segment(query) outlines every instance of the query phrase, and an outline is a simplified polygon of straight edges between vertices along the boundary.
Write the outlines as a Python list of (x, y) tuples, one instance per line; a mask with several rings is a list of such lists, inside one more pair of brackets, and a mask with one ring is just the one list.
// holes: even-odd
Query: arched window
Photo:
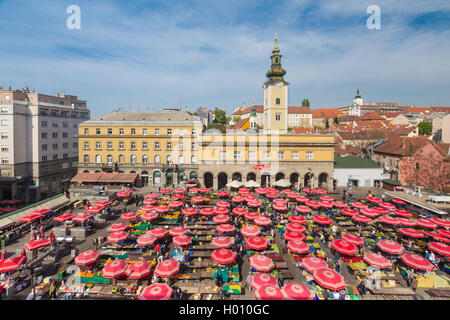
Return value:
[(171, 164), (172, 162), (172, 156), (171, 155), (167, 155), (166, 158), (166, 163)]
[(143, 155), (142, 158), (142, 163), (148, 163), (148, 156), (147, 155)]
[(136, 154), (135, 156), (134, 154), (130, 156), (130, 163), (136, 163)]
[(196, 157), (197, 156), (193, 155), (191, 157), (191, 163), (196, 163), (197, 161)]
[(160, 156), (159, 155), (155, 155), (154, 158), (154, 163), (160, 163)]
[(276, 98), (276, 104), (279, 105), (281, 103), (280, 98)]
[(113, 159), (112, 155), (107, 155), (107, 163), (109, 164), (113, 163)]
[(180, 155), (178, 159), (178, 163), (180, 164), (184, 164), (184, 156), (182, 155)]
[(94, 162), (98, 163), (101, 163), (102, 161), (101, 155), (96, 155), (95, 159), (96, 161)]
[(85, 163), (89, 163), (89, 154), (88, 156), (87, 154), (83, 156), (83, 162)]
[(124, 160), (124, 155), (119, 155), (118, 160), (119, 163), (124, 163), (125, 159)]

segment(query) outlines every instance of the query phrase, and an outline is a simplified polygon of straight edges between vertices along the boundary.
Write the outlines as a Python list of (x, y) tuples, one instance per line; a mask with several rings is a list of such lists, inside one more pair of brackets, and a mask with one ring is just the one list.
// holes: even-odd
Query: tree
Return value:
[(426, 122), (423, 121), (418, 124), (419, 131), (419, 135), (431, 135), (432, 133), (432, 124), (427, 122)]
[(227, 123), (227, 119), (226, 112), (224, 110), (218, 109), (216, 107), (215, 114), (215, 118), (213, 122), (218, 123), (225, 124)]
[(302, 102), (302, 107), (309, 107), (310, 105), (309, 99), (303, 99)]
[(337, 124), (339, 123), (338, 117), (334, 117), (334, 123)]
[(233, 116), (232, 120), (233, 120), (234, 123), (238, 123), (236, 122), (240, 121), (241, 117), (239, 116)]

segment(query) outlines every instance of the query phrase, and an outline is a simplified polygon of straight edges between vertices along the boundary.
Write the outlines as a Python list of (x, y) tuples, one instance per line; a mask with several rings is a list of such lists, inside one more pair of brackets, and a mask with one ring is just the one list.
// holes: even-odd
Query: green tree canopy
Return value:
[(432, 133), (432, 124), (427, 122), (423, 122), (425, 121), (418, 123), (419, 133), (419, 135), (431, 135)]
[(310, 102), (309, 99), (303, 99), (302, 102), (302, 106), (305, 107), (305, 106), (309, 107), (310, 106)]
[(223, 124), (227, 123), (227, 116), (225, 111), (220, 109), (216, 109), (215, 112), (215, 117), (214, 122)]

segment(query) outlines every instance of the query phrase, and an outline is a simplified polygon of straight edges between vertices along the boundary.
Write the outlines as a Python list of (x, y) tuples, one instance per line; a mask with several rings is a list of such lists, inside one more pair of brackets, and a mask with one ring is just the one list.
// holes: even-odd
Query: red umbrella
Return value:
[(155, 208), (156, 212), (161, 213), (167, 213), (169, 211), (169, 207), (165, 206), (159, 206)]
[(217, 201), (217, 207), (221, 207), (228, 208), (230, 207), (230, 203), (228, 202), (223, 201), (219, 201), (218, 203)]
[(167, 194), (172, 192), (172, 190), (170, 189), (161, 189), (160, 192), (162, 194)]
[(312, 208), (319, 208), (320, 206), (321, 205), (317, 202), (313, 201), (306, 201), (305, 204), (306, 205)]
[(174, 275), (179, 272), (180, 266), (180, 262), (174, 259), (168, 259), (159, 263), (156, 267), (154, 271), (154, 272), (157, 276), (164, 277), (170, 277)]
[(450, 246), (439, 242), (428, 242), (427, 245), (429, 249), (441, 255), (446, 256), (450, 256)]
[(53, 220), (59, 222), (63, 222), (67, 221), (72, 220), (75, 216), (71, 214), (64, 214), (62, 215), (61, 215), (57, 217), (53, 218)]
[(128, 265), (126, 261), (117, 259), (106, 264), (102, 270), (102, 273), (105, 278), (116, 278), (126, 274), (127, 269)]
[(289, 241), (290, 240), (298, 239), (299, 240), (304, 240), (306, 239), (306, 235), (302, 233), (293, 231), (289, 231), (282, 234), (284, 239)]
[(412, 220), (405, 218), (397, 218), (401, 223), (401, 225), (412, 227), (417, 225), (417, 223), (413, 220)]
[(360, 245), (365, 245), (365, 244), (364, 240), (360, 237), (356, 235), (349, 233), (347, 234), (343, 234), (341, 238), (352, 244), (357, 246)]
[(1, 256), (0, 261), (5, 260), (7, 258), (6, 251), (4, 248), (1, 253)]
[(202, 193), (206, 193), (210, 192), (210, 189), (208, 188), (199, 188), (199, 190), (198, 191)]
[(52, 243), (49, 239), (43, 238), (39, 238), (41, 239), (34, 240), (28, 241), (30, 242), (25, 243), (24, 247), (29, 251), (33, 251), (51, 245)]
[(238, 255), (234, 252), (228, 249), (221, 248), (221, 249), (214, 250), (212, 254), (211, 255), (211, 259), (217, 263), (220, 264), (228, 264), (234, 262), (237, 256)]
[(311, 292), (304, 286), (297, 283), (288, 283), (290, 284), (285, 284), (281, 290), (282, 293), (285, 300), (314, 300), (315, 298), (315, 294)]
[(185, 198), (186, 197), (182, 194), (177, 194), (173, 195), (171, 199), (174, 200), (180, 200)]
[(289, 189), (283, 189), (282, 192), (283, 193), (287, 195), (288, 194), (294, 193), (293, 192), (293, 191)]
[(380, 198), (378, 198), (369, 196), (365, 198), (367, 199), (366, 200), (371, 202), (378, 203), (382, 202), (383, 200)]
[(393, 199), (392, 202), (398, 204), (405, 205), (406, 203), (406, 202), (400, 199)]
[(221, 224), (215, 228), (219, 232), (233, 232), (235, 231), (235, 227), (233, 225), (227, 224)]
[(258, 227), (250, 226), (245, 226), (241, 231), (242, 235), (246, 236), (247, 237), (253, 237), (257, 236), (262, 233)]
[(187, 234), (187, 230), (184, 228), (180, 226), (176, 227), (174, 227), (170, 229), (169, 234), (172, 236), (176, 236), (183, 235)]
[(307, 213), (311, 212), (311, 209), (309, 207), (305, 206), (298, 206), (295, 208), (297, 212), (302, 213)]
[(313, 192), (317, 194), (326, 194), (327, 193), (326, 190), (320, 189), (313, 189), (314, 191)]
[(321, 215), (314, 215), (313, 217), (312, 215), (312, 220), (317, 223), (320, 224), (327, 225), (332, 223), (332, 220), (325, 216)]
[(177, 188), (179, 189), (175, 189), (174, 192), (175, 193), (179, 193), (177, 194), (181, 193), (184, 193), (185, 190), (181, 188)]
[(437, 233), (428, 231), (423, 231), (424, 234), (434, 238), (435, 240), (447, 243), (450, 242), (450, 239), (444, 237)]
[(202, 215), (209, 216), (214, 215), (214, 208), (204, 208), (200, 210), (200, 214)]
[(322, 196), (318, 199), (322, 201), (330, 202), (334, 201), (334, 198), (330, 196)]
[(400, 258), (405, 264), (415, 269), (417, 269), (427, 271), (431, 271), (435, 269), (435, 266), (425, 258), (421, 256), (416, 254), (407, 253), (403, 255)]
[(212, 245), (217, 248), (228, 248), (232, 246), (233, 245), (233, 241), (228, 237), (221, 236), (214, 238), (211, 242)]
[(128, 227), (128, 225), (124, 223), (116, 223), (112, 225), (108, 228), (109, 233), (110, 232), (118, 232), (126, 230)]
[(266, 194), (268, 191), (263, 188), (256, 188), (255, 191), (256, 193), (261, 194)]
[(127, 239), (129, 234), (127, 232), (123, 231), (119, 232), (115, 232), (110, 234), (107, 238), (108, 241), (111, 242), (121, 242)]
[(182, 247), (187, 245), (191, 243), (191, 238), (189, 236), (185, 235), (178, 235), (173, 238), (173, 243), (174, 245)]
[(397, 231), (400, 233), (407, 236), (417, 238), (421, 238), (425, 237), (425, 234), (422, 232), (421, 231), (409, 228), (401, 228)]
[(348, 208), (348, 205), (345, 203), (337, 201), (334, 201), (333, 204), (335, 207), (340, 208)]
[(274, 192), (269, 192), (271, 193), (267, 193), (267, 197), (271, 199), (274, 199), (279, 197), (279, 194)]
[(217, 224), (226, 223), (230, 221), (230, 220), (229, 216), (222, 214), (218, 214), (220, 215), (217, 215), (213, 217), (213, 221)]
[(78, 214), (80, 215), (76, 215), (73, 219), (72, 217), (72, 221), (83, 222), (85, 222), (92, 218), (93, 216), (89, 214)]
[(50, 209), (38, 209), (40, 210), (35, 210), (28, 214), (31, 215), (39, 215), (43, 216), (53, 211), (49, 210)]
[(432, 222), (438, 225), (439, 226), (446, 228), (450, 228), (450, 221), (448, 220), (447, 220), (440, 218), (430, 218), (432, 219), (428, 219)]
[(287, 248), (291, 251), (295, 253), (301, 254), (305, 254), (309, 252), (309, 246), (303, 241), (298, 239), (294, 239), (289, 241), (288, 240)]
[(392, 225), (399, 225), (402, 223), (398, 219), (390, 216), (382, 216), (378, 218), (378, 220), (384, 223)]
[(267, 226), (271, 224), (272, 224), (272, 220), (270, 218), (266, 217), (258, 216), (260, 217), (255, 218), (254, 220), (255, 224), (263, 226)]
[(132, 193), (134, 191), (130, 190), (124, 190), (122, 191), (117, 193), (117, 197), (129, 197)]
[(379, 206), (386, 209), (390, 210), (394, 210), (396, 208), (393, 204), (389, 203), (386, 203), (383, 202), (379, 203)]
[(377, 217), (381, 214), (374, 210), (376, 209), (362, 208), (364, 209), (360, 209), (360, 213), (365, 214), (363, 215), (373, 218), (375, 218)]
[(2, 273), (12, 271), (19, 269), (21, 265), (25, 264), (27, 261), (27, 257), (23, 254), (20, 255), (22, 256), (10, 258), (0, 261), (0, 273)]
[(280, 198), (278, 199), (274, 199), (273, 202), (275, 204), (287, 204), (287, 200), (285, 199)]
[(193, 197), (192, 200), (194, 203), (201, 203), (205, 201), (205, 198), (200, 196), (198, 197)]
[(173, 294), (173, 290), (166, 284), (160, 283), (155, 283), (149, 286), (148, 286), (143, 289), (139, 298), (141, 300), (169, 300)]
[(302, 265), (304, 269), (312, 273), (314, 272), (314, 270), (327, 267), (327, 263), (322, 259), (315, 257), (305, 257), (302, 261)]
[(189, 189), (189, 192), (192, 193), (198, 193), (199, 192), (199, 188), (193, 187)]
[(214, 209), (214, 213), (220, 215), (225, 215), (229, 213), (229, 209), (224, 207), (215, 207)]
[(141, 210), (147, 212), (151, 212), (156, 210), (156, 207), (152, 205), (147, 205), (143, 207), (142, 206)]
[(319, 204), (321, 207), (328, 208), (333, 208), (333, 204), (330, 202), (324, 201), (320, 201)]
[(149, 212), (147, 213), (146, 213), (141, 216), (142, 220), (147, 221), (153, 220), (158, 218), (159, 216), (157, 212)]
[(290, 216), (288, 219), (289, 222), (296, 223), (306, 224), (307, 222), (306, 218), (302, 216)]
[(244, 202), (245, 200), (245, 198), (241, 196), (237, 196), (239, 197), (234, 197), (232, 200), (232, 202), (237, 203)]
[(367, 207), (366, 205), (359, 202), (352, 202), (351, 205), (352, 206), (358, 209), (368, 208)]
[(393, 213), (396, 215), (403, 217), (411, 217), (414, 215), (410, 212), (405, 210), (395, 209), (397, 210), (393, 210)]
[(157, 202), (156, 201), (155, 199), (147, 198), (148, 199), (144, 199), (143, 204), (148, 205), (153, 205)]
[(258, 212), (249, 212), (245, 214), (245, 218), (249, 220), (253, 220), (261, 216), (260, 215)]
[(382, 240), (378, 242), (377, 245), (382, 251), (392, 254), (397, 254), (395, 255), (402, 254), (405, 252), (405, 248), (403, 246), (396, 242), (391, 240)]
[(437, 229), (437, 233), (441, 236), (448, 238), (450, 238), (450, 231), (448, 230), (443, 229), (439, 229), (438, 231)]
[(257, 254), (255, 255), (254, 255), (249, 258), (250, 264), (252, 268), (258, 271), (264, 272), (268, 272), (275, 267), (274, 263), (273, 263), (272, 259), (264, 255)]
[(373, 208), (372, 209), (372, 210), (380, 214), (386, 214), (390, 213), (390, 211), (386, 209), (379, 207), (375, 207)]
[(85, 210), (85, 213), (101, 213), (105, 208), (105, 206), (97, 206), (93, 207), (87, 210)]
[(37, 215), (33, 215), (29, 214), (29, 215), (19, 218), (18, 221), (23, 222), (30, 223), (28, 222), (33, 222), (40, 219), (43, 216)]
[(309, 199), (307, 197), (303, 196), (298, 196), (295, 198), (297, 202), (301, 202), (303, 203), (307, 201), (309, 201)]
[(185, 216), (189, 216), (196, 215), (198, 212), (198, 210), (194, 208), (186, 208), (182, 210), (182, 214), (187, 215)]
[(425, 219), (418, 219), (415, 221), (417, 224), (417, 225), (425, 228), (429, 228), (433, 229), (438, 227), (438, 225), (429, 220)]
[(180, 201), (173, 201), (175, 202), (171, 202), (169, 205), (170, 208), (176, 208), (180, 207), (184, 205), (184, 202)]
[(88, 265), (95, 263), (100, 256), (100, 253), (94, 250), (89, 250), (81, 253), (76, 257), (75, 258), (75, 264), (79, 266), (83, 266)]
[(306, 232), (306, 228), (302, 225), (297, 223), (289, 223), (286, 225), (286, 229), (289, 231), (298, 232)]
[(292, 192), (287, 194), (287, 198), (292, 199), (296, 199), (299, 195), (299, 194)]
[(262, 237), (249, 237), (251, 238), (247, 238), (245, 242), (246, 246), (249, 249), (262, 250), (266, 248), (267, 248), (268, 244), (266, 240)]
[(337, 251), (342, 254), (349, 255), (354, 255), (358, 253), (358, 248), (353, 244), (343, 239), (336, 239), (332, 241), (331, 246), (331, 247)]
[(149, 232), (147, 232), (147, 233), (137, 238), (137, 244), (140, 246), (151, 246), (157, 241), (157, 237), (156, 237), (152, 234)]
[(147, 193), (146, 198), (155, 199), (159, 197), (160, 195), (155, 193), (153, 194), (148, 194)]
[(370, 265), (375, 266), (382, 269), (391, 268), (392, 266), (392, 262), (381, 254), (371, 253), (366, 253), (362, 259)]
[(277, 286), (277, 280), (270, 274), (258, 272), (252, 276), (251, 277), (251, 285), (255, 290), (266, 285), (270, 285)]
[(262, 202), (260, 201), (248, 201), (247, 204), (249, 207), (260, 207), (262, 204)]
[(151, 234), (158, 238), (158, 239), (163, 238), (169, 234), (169, 232), (166, 228), (158, 227), (149, 231)]
[(316, 282), (321, 286), (328, 289), (336, 291), (337, 290), (345, 289), (346, 287), (345, 280), (343, 276), (334, 270), (333, 269), (325, 268), (321, 268), (319, 269), (315, 269), (313, 273), (313, 277)]
[(248, 209), (244, 208), (237, 207), (232, 210), (233, 213), (239, 216), (242, 216), (247, 214), (248, 213)]
[(218, 196), (222, 198), (223, 197), (228, 197), (229, 196), (229, 192), (218, 192)]
[(150, 275), (152, 267), (152, 265), (146, 261), (142, 260), (138, 261), (134, 263), (129, 265), (126, 271), (126, 274), (129, 279), (141, 279), (146, 277)]
[(255, 298), (258, 300), (282, 300), (284, 297), (281, 291), (281, 289), (274, 285), (264, 285), (257, 289), (254, 294), (255, 294)]
[(361, 215), (356, 215), (352, 217), (352, 219), (358, 222), (367, 223), (369, 223), (373, 221), (371, 218)]
[(342, 209), (340, 212), (345, 215), (348, 216), (353, 216), (358, 215), (358, 212), (356, 210), (348, 209)]

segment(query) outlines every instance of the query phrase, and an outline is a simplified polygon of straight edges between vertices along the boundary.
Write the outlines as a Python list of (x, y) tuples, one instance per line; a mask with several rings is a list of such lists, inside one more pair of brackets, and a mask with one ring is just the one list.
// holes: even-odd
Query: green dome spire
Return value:
[(280, 53), (280, 49), (278, 47), (278, 42), (277, 33), (275, 33), (275, 46), (272, 52), (273, 53), (271, 57), (271, 66), (269, 70), (267, 71), (266, 76), (269, 80), (278, 81), (284, 81), (283, 77), (286, 73), (286, 72), (281, 66), (281, 59), (282, 55), (278, 54)]

